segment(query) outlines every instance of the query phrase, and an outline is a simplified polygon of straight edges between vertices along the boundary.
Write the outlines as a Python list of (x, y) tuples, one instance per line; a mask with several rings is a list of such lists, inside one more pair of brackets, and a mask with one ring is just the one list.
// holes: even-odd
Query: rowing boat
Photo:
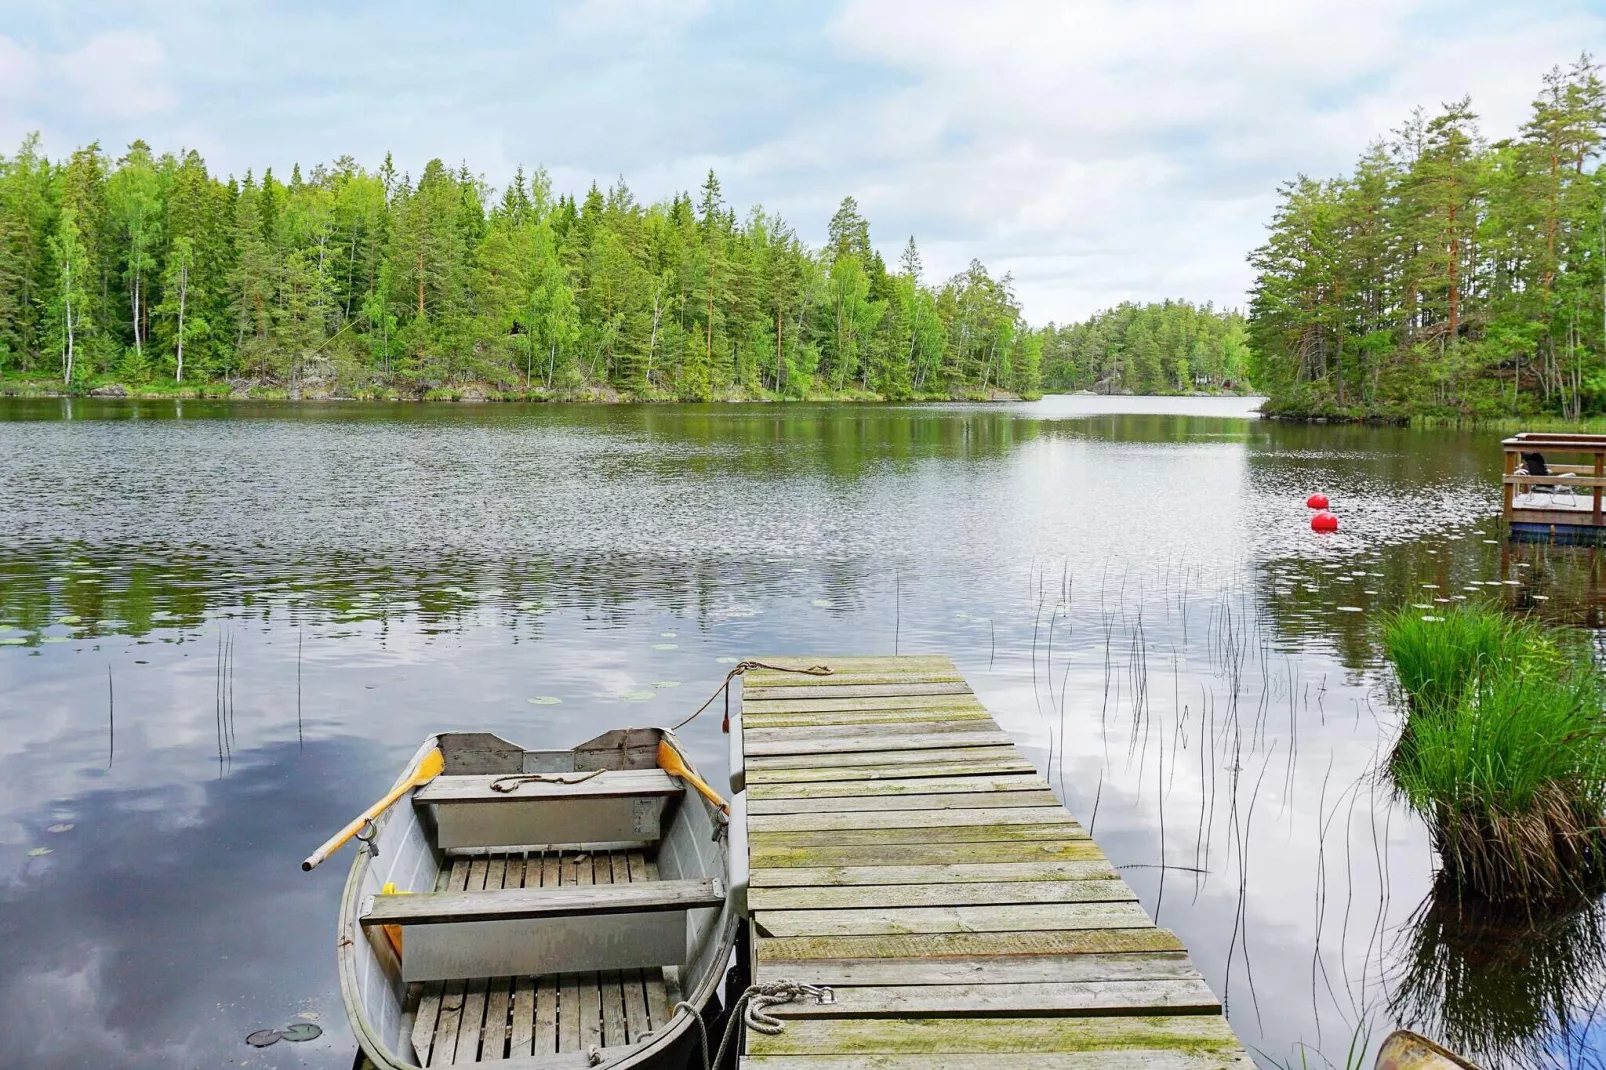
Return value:
[(1447, 1049), (1416, 1033), (1404, 1029), (1390, 1033), (1381, 1046), (1375, 1064), (1375, 1070), (1478, 1070), (1476, 1065), (1463, 1059)]
[[(567, 751), (527, 750), (490, 733), (450, 732), (428, 738), (393, 789), (397, 805), (380, 804), (355, 836), (361, 843), (341, 901), (337, 954), (341, 989), (351, 1026), (363, 1052), (378, 1070), (401, 1070), (491, 1061), (508, 1070), (681, 1065), (697, 1043), (696, 1017), (711, 1005), (731, 957), (738, 923), (730, 889), (732, 860), (745, 864), (745, 848), (731, 849), (729, 809), (685, 761), (672, 734), (659, 728), (610, 731)], [(340, 844), (338, 837), (304, 864), (309, 869)]]

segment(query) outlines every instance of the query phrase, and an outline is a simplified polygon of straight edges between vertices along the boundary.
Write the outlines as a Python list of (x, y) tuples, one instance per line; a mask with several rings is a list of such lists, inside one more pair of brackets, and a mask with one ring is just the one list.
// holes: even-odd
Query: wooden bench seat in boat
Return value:
[(402, 972), (405, 982), (596, 970), (621, 970), (681, 963), (687, 954), (689, 910), (718, 909), (724, 902), (724, 890), (717, 879), (686, 879), (610, 885), (543, 887), (373, 896), (360, 915), (362, 926), (402, 926)]
[(613, 845), (650, 844), (659, 841), (664, 814), (670, 802), (685, 794), (681, 781), (659, 769), (524, 774), (440, 776), (414, 793), (414, 806), (431, 809), (436, 825), (436, 845), (445, 850), (499, 847), (583, 844)]

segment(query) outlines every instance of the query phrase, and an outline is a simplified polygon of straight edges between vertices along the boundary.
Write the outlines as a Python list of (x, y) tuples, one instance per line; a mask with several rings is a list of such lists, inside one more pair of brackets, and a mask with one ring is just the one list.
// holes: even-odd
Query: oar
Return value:
[(679, 752), (666, 741), (660, 740), (657, 753), (657, 763), (663, 771), (688, 781), (701, 794), (712, 803), (728, 814), (729, 807), (725, 800), (697, 775), (685, 762)]
[(423, 758), (411, 776), (398, 783), (390, 792), (322, 845), (302, 863), (303, 871), (309, 871), (326, 859), (363, 828), (366, 823), (380, 814), (407, 792), (430, 781), (443, 771), (444, 759), (439, 749), (434, 749)]

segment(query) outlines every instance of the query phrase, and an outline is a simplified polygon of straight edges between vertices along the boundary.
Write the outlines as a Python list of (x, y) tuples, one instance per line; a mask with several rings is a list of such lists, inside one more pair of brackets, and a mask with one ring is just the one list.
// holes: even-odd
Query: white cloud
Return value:
[(61, 76), (78, 91), (80, 108), (89, 114), (117, 118), (132, 118), (166, 111), (176, 103), (176, 96), (169, 83), (165, 50), (158, 38), (146, 32), (119, 30), (98, 34), (77, 50), (58, 57), (54, 63)]
[(31, 50), (6, 36), (0, 34), (0, 102), (20, 100), (33, 90), (37, 74), (37, 62)]
[(1570, 7), (1448, 14), (1435, 0), (1333, 0), (1208, 4), (1177, 0), (1092, 0), (1072, 5), (1046, 0), (852, 0), (833, 25), (837, 40), (856, 54), (895, 66), (913, 78), (909, 86), (861, 110), (845, 155), (849, 166), (876, 180), (858, 187), (872, 222), (894, 220), (933, 236), (934, 266), (949, 272), (976, 255), (998, 270), (1014, 270), (1028, 314), (1036, 319), (1077, 317), (1115, 300), (1182, 296), (1240, 305), (1250, 279), (1243, 255), (1260, 241), (1277, 182), (1302, 171), (1323, 175), (1345, 170), (1368, 142), (1401, 122), (1416, 103), (1431, 107), (1471, 91), (1493, 137), (1513, 131), (1546, 68), (1606, 40), (1602, 19)]

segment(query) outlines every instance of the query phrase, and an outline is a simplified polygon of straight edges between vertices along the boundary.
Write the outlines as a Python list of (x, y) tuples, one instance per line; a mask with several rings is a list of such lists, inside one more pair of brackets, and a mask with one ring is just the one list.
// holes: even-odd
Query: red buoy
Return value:
[(1337, 517), (1324, 510), (1315, 514), (1311, 520), (1311, 527), (1313, 531), (1322, 532), (1336, 532), (1339, 526)]
[(1315, 493), (1308, 498), (1306, 503), (1308, 507), (1313, 509), (1324, 510), (1329, 507), (1329, 501), (1327, 497), (1320, 493)]

